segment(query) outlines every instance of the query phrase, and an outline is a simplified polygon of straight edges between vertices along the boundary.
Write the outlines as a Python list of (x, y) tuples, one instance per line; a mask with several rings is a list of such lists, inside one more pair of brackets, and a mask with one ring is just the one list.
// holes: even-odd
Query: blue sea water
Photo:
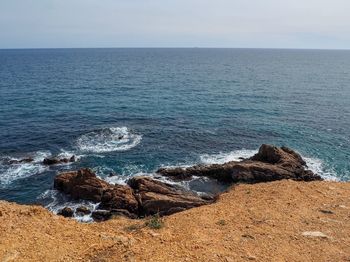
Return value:
[[(51, 199), (60, 197), (52, 191), (53, 178), (59, 171), (84, 167), (91, 167), (102, 177), (112, 182), (121, 182), (134, 174), (152, 174), (159, 166), (222, 162), (253, 154), (262, 143), (286, 145), (297, 150), (306, 158), (310, 168), (326, 177), (341, 180), (350, 180), (350, 51), (242, 49), (38, 49), (34, 50), (0, 50), (0, 159), (0, 199), (26, 203), (40, 202), (52, 207)], [(47, 168), (39, 163), (44, 157), (58, 154), (69, 156), (75, 154), (80, 158), (77, 163)], [(32, 156), (37, 162), (28, 164), (6, 165), (4, 160), (25, 157)], [(117, 177), (107, 178), (110, 172), (118, 173)]]

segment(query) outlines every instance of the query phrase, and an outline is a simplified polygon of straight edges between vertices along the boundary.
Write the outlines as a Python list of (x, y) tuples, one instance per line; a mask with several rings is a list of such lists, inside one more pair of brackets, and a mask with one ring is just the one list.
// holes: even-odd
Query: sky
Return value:
[(327, 49), (350, 49), (350, 0), (190, 0), (0, 0), (0, 48), (43, 48), (96, 47), (227, 47), (250, 48), (304, 48)]

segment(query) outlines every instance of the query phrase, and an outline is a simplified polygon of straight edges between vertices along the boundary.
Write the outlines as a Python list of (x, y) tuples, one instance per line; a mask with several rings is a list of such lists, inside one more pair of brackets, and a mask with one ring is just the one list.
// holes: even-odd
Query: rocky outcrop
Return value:
[(134, 190), (134, 194), (139, 203), (140, 209), (140, 213), (145, 216), (156, 214), (163, 215), (168, 215), (191, 208), (207, 204), (213, 201), (211, 198), (205, 199), (199, 197), (191, 192), (186, 192), (182, 189), (176, 186), (172, 185), (153, 179), (149, 177), (134, 177), (128, 181), (128, 185)]
[(162, 168), (157, 171), (157, 173), (175, 180), (189, 179), (193, 176), (203, 176), (219, 180), (223, 182), (230, 183), (244, 182), (251, 183), (265, 182), (286, 179), (290, 179), (304, 181), (308, 181), (321, 180), (321, 177), (311, 171), (306, 169), (306, 164), (299, 154), (292, 150), (286, 147), (279, 148), (271, 145), (262, 145), (260, 148), (258, 153), (249, 159), (238, 162), (239, 161), (233, 161), (223, 164), (203, 165), (199, 165), (187, 168)]
[[(187, 191), (175, 185), (162, 182), (153, 178), (144, 176), (131, 178), (126, 185), (112, 185), (100, 179), (89, 169), (79, 169), (81, 170), (62, 173), (55, 177), (54, 188), (70, 195), (75, 199), (81, 199), (90, 200), (99, 203), (99, 210), (93, 212), (92, 215), (96, 220), (101, 221), (105, 220), (115, 215), (122, 215), (134, 218), (147, 216), (156, 214), (163, 215), (167, 215), (214, 202), (214, 198), (209, 196), (199, 196), (192, 192)], [(179, 180), (190, 179), (192, 176), (207, 177), (229, 184), (242, 182), (249, 183), (253, 183), (273, 181), (285, 179), (290, 179), (302, 181), (308, 181), (321, 180), (321, 177), (309, 170), (307, 170), (306, 163), (298, 153), (286, 147), (277, 147), (269, 145), (262, 145), (257, 154), (250, 158), (239, 161), (232, 161), (224, 164), (202, 165), (198, 165), (187, 168), (163, 168), (156, 171), (160, 174), (175, 180)]]
[(101, 202), (103, 195), (106, 190), (110, 188), (110, 185), (106, 182), (96, 177), (96, 175), (89, 169), (81, 169), (77, 171), (66, 172), (62, 173), (55, 177), (54, 182), (54, 188), (67, 194), (71, 195), (73, 199), (79, 199), (90, 200), (94, 202)]
[(76, 159), (74, 155), (72, 157), (68, 158), (60, 158), (56, 157), (50, 158), (46, 158), (43, 160), (43, 164), (46, 165), (52, 165), (63, 164), (72, 163), (76, 161)]
[(100, 203), (99, 209), (91, 214), (98, 221), (105, 220), (114, 215), (122, 215), (134, 218), (155, 214), (166, 215), (213, 202), (212, 198), (202, 198), (191, 192), (184, 191), (179, 188), (169, 184), (155, 180), (149, 177), (140, 177), (134, 178), (128, 181), (128, 185), (112, 185), (100, 179), (89, 169), (79, 169), (81, 170), (62, 173), (57, 176), (54, 181), (54, 188), (67, 194), (69, 194), (75, 199), (82, 199)]

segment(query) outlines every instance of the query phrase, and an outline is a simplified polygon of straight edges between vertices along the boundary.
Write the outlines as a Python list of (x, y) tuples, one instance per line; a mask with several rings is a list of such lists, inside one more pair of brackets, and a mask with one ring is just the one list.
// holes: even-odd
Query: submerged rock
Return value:
[(8, 160), (8, 162), (6, 163), (11, 164), (16, 164), (25, 163), (29, 163), (34, 162), (34, 159), (30, 157), (26, 158), (17, 160), (15, 159)]
[(59, 158), (55, 157), (51, 158), (46, 158), (43, 160), (43, 164), (46, 165), (50, 165), (65, 164), (75, 162), (76, 160), (75, 156), (73, 155), (72, 157), (68, 158)]
[(307, 181), (322, 180), (320, 176), (307, 169), (306, 171), (306, 163), (298, 153), (286, 147), (279, 148), (271, 145), (262, 145), (260, 148), (258, 153), (249, 159), (238, 162), (239, 161), (232, 161), (224, 164), (198, 165), (187, 168), (161, 168), (156, 172), (162, 175), (177, 180), (189, 179), (193, 176), (203, 176), (215, 179), (222, 182), (231, 183), (243, 182), (252, 183), (265, 182), (286, 179), (290, 179), (302, 181)]

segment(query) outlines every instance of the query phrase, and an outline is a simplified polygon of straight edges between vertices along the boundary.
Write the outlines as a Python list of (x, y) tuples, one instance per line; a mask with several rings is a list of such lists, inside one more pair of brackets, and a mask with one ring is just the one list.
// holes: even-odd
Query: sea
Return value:
[[(0, 50), (0, 200), (29, 204), (42, 204), (55, 213), (64, 206), (73, 206), (82, 204), (52, 189), (54, 177), (60, 172), (86, 167), (93, 169), (98, 176), (111, 183), (123, 183), (133, 175), (153, 175), (158, 168), (165, 166), (188, 166), (196, 164), (222, 163), (253, 155), (263, 143), (288, 146), (298, 151), (305, 159), (310, 169), (329, 180), (348, 181), (350, 177), (350, 51), (340, 50), (239, 49), (172, 48), (112, 48), (108, 49), (32, 49)], [(41, 164), (43, 158), (52, 156), (69, 157), (73, 155), (79, 160), (75, 163), (48, 167)], [(197, 178), (182, 185), (198, 192), (216, 190), (219, 186)], [(8, 159), (20, 159), (25, 157), (35, 158), (33, 163), (8, 164)], [(83, 203), (93, 208), (93, 203)]]

